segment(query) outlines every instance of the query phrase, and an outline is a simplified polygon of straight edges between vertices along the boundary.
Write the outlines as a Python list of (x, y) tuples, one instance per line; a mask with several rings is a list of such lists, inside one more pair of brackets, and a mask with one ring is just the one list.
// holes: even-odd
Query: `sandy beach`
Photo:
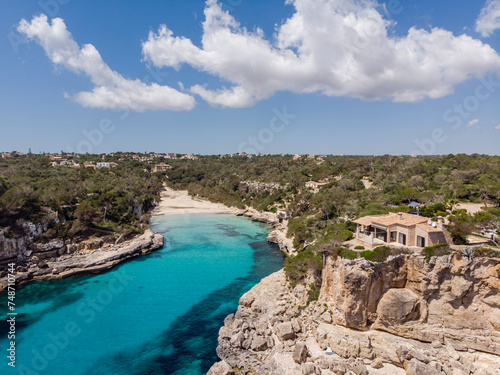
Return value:
[[(458, 203), (455, 207), (454, 209), (466, 209), (469, 214), (474, 214), (482, 210), (480, 209), (486, 206), (485, 205), (484, 203)], [(495, 205), (493, 204), (488, 204), (487, 207), (495, 207)]]
[(161, 200), (159, 205), (154, 210), (152, 214), (154, 216), (199, 213), (235, 213), (235, 209), (232, 209), (222, 204), (213, 203), (208, 201), (189, 196), (187, 191), (181, 190), (174, 190), (167, 188), (161, 194)]

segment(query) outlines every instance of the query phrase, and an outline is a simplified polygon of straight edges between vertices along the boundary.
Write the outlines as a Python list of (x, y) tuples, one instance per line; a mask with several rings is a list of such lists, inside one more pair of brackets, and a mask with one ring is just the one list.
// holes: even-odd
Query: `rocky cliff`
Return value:
[[(24, 262), (25, 266), (17, 266), (16, 271), (16, 283), (21, 284), (32, 280), (53, 279), (58, 279), (85, 274), (96, 273), (106, 270), (127, 259), (149, 253), (163, 246), (164, 239), (162, 235), (148, 230), (144, 234), (131, 240), (118, 244), (104, 244), (102, 240), (96, 239), (87, 241), (77, 244), (66, 244), (62, 241), (54, 241), (45, 245), (39, 245), (36, 251)], [(0, 292), (7, 284), (7, 278), (4, 271), (0, 271)]]
[[(309, 303), (306, 289), (302, 284), (292, 288), (286, 280), (284, 272), (280, 271), (266, 278), (241, 298), (237, 312), (227, 317), (219, 333), (218, 356), (223, 360), (212, 367), (208, 374), (358, 374), (443, 374), (452, 375), (473, 374), (489, 375), (500, 374), (500, 298), (498, 291), (500, 284), (500, 260), (481, 258), (470, 260), (453, 255), (433, 258), (427, 263), (424, 257), (417, 255), (402, 255), (381, 263), (372, 263), (363, 259), (349, 260), (328, 258), (323, 271), (323, 282), (319, 300)], [(330, 355), (325, 352), (328, 346), (333, 350)]]
[(39, 237), (44, 232), (45, 232), (50, 224), (60, 222), (56, 217), (49, 220), (46, 220), (42, 223), (23, 222), (22, 227), (23, 234), (21, 236), (9, 237), (6, 232), (0, 230), (0, 267), (10, 262), (25, 262), (33, 252), (32, 245)]

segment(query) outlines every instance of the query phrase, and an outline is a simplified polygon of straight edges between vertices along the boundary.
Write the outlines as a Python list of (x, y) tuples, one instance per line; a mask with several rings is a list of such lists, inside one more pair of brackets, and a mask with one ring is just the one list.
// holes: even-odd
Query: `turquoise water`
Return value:
[[(16, 302), (17, 308), (16, 369), (8, 368), (6, 356), (2, 355), (1, 374), (116, 375), (205, 374), (216, 359), (217, 334), (225, 316), (236, 309), (239, 297), (264, 277), (283, 267), (283, 257), (277, 247), (266, 243), (267, 230), (264, 225), (231, 215), (200, 214), (154, 217), (151, 224), (152, 229), (165, 235), (165, 245), (163, 249), (123, 264), (104, 274), (29, 285), (17, 291)], [(8, 349), (7, 326), (3, 323), (0, 330), (0, 346), (4, 355)], [(0, 310), (5, 318), (7, 301), (5, 295), (0, 300)]]

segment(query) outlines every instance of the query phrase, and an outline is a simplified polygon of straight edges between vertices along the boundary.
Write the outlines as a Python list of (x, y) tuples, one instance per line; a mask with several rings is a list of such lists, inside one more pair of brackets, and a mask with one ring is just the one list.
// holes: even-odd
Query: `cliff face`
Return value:
[[(12, 261), (17, 261), (24, 262), (31, 255), (32, 251), (29, 249), (35, 240), (36, 241), (43, 232), (46, 231), (51, 221), (48, 221), (43, 224), (39, 223), (35, 224), (30, 222), (24, 222), (22, 226), (24, 233), (24, 235), (14, 238), (10, 238), (6, 236), (5, 232), (0, 231), (0, 265), (2, 265)], [(58, 223), (59, 219), (53, 219), (54, 222)]]
[[(25, 266), (19, 266), (16, 270), (16, 280), (17, 284), (29, 282), (33, 280), (58, 279), (87, 274), (98, 273), (111, 268), (123, 261), (130, 258), (147, 254), (162, 247), (164, 242), (164, 237), (160, 234), (147, 230), (144, 234), (133, 239), (119, 244), (105, 244), (99, 239), (86, 241), (75, 245), (66, 245), (62, 242), (54, 241), (46, 245), (41, 246), (41, 250), (29, 258)], [(7, 284), (6, 272), (0, 271), (0, 293)], [(60, 254), (51, 258), (43, 258), (39, 256), (50, 254), (55, 251)]]
[[(304, 286), (290, 287), (282, 270), (266, 278), (241, 298), (238, 311), (227, 318), (219, 333), (218, 355), (223, 361), (215, 365), (208, 374), (349, 374), (401, 374), (492, 375), (500, 373), (500, 297), (498, 293), (500, 261), (484, 258), (469, 260), (455, 256), (435, 257), (428, 264), (422, 256), (406, 255), (392, 258), (383, 263), (372, 263), (362, 259), (353, 261), (328, 258), (323, 271), (323, 283), (319, 300), (306, 307), (307, 291)], [(327, 347), (332, 348), (333, 354), (325, 354)]]
[(428, 263), (421, 256), (399, 256), (382, 263), (371, 263), (365, 260), (349, 261), (340, 258), (336, 260), (328, 259), (323, 274), (323, 282), (319, 302), (326, 303), (332, 314), (332, 319), (336, 324), (360, 330), (381, 330), (404, 337), (426, 342), (449, 342), (458, 350), (471, 349), (500, 355), (500, 279), (497, 273), (500, 269), (500, 262), (494, 259), (480, 258), (469, 260), (465, 258), (459, 259), (454, 255), (435, 257)]

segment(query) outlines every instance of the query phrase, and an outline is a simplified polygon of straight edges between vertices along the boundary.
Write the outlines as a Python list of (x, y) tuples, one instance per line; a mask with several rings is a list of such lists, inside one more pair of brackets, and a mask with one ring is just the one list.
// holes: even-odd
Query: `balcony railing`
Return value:
[(371, 245), (380, 244), (384, 244), (385, 242), (379, 239), (374, 236), (374, 232), (369, 232), (369, 234), (367, 234), (364, 232), (359, 232), (357, 238), (362, 241), (366, 243)]

